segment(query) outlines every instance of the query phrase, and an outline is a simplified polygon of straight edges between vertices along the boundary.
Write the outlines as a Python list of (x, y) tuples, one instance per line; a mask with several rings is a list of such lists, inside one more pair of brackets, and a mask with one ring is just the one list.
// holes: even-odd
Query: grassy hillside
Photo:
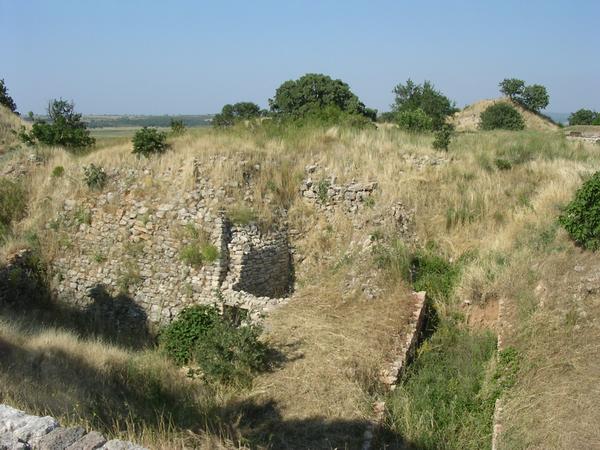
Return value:
[(545, 131), (557, 131), (559, 127), (549, 119), (526, 109), (517, 103), (513, 102), (507, 98), (500, 98), (498, 99), (482, 100), (474, 103), (453, 115), (449, 121), (455, 125), (457, 131), (476, 131), (479, 125), (481, 113), (490, 106), (499, 102), (505, 102), (514, 106), (520, 113), (524, 120), (526, 129), (530, 130)]
[(19, 143), (15, 132), (17, 132), (24, 123), (21, 119), (7, 108), (0, 104), (0, 154), (5, 152), (17, 144)]
[[(26, 187), (28, 207), (25, 217), (15, 222), (0, 251), (5, 259), (23, 247), (36, 246), (43, 259), (53, 258), (61, 249), (62, 233), (46, 226), (66, 200), (94, 195), (82, 182), (82, 167), (94, 162), (114, 174), (117, 169), (136, 168), (153, 175), (136, 181), (132, 193), (159, 201), (178, 196), (194, 183), (192, 161), (195, 157), (211, 168), (207, 176), (213, 184), (230, 189), (230, 208), (249, 207), (265, 222), (274, 220), (275, 206), (286, 206), (294, 244), (304, 259), (296, 261), (297, 290), (291, 301), (267, 318), (264, 339), (280, 352), (277, 369), (259, 375), (248, 388), (189, 381), (155, 349), (123, 349), (72, 329), (65, 331), (60, 321), (43, 316), (36, 321), (4, 311), (0, 326), (0, 353), (9, 363), (0, 367), (0, 400), (93, 426), (159, 448), (204, 447), (359, 448), (364, 430), (372, 415), (372, 402), (387, 400), (385, 424), (376, 437), (379, 448), (490, 448), (494, 402), (498, 396), (505, 399), (503, 448), (591, 448), (600, 438), (597, 428), (600, 393), (593, 385), (597, 368), (600, 256), (575, 248), (555, 220), (584, 177), (599, 168), (600, 156), (592, 144), (570, 142), (559, 132), (545, 131), (459, 133), (447, 153), (431, 150), (432, 136), (403, 133), (398, 129), (282, 128), (268, 125), (252, 129), (241, 126), (230, 130), (193, 130), (172, 141), (171, 151), (150, 160), (136, 158), (125, 141), (76, 158), (59, 149), (43, 152), (45, 164), (31, 168), (20, 182)], [(391, 361), (411, 306), (410, 289), (427, 290), (434, 305), (435, 319), (411, 369), (395, 392), (385, 393), (377, 376), (384, 363)], [(373, 202), (355, 217), (339, 211), (323, 215), (302, 200), (298, 189), (308, 166), (318, 166), (312, 177), (318, 182), (334, 175), (337, 183), (375, 180), (379, 186)], [(390, 213), (398, 203), (415, 212), (409, 235), (402, 234)], [(254, 167), (252, 204), (232, 187), (242, 184), (249, 169)], [(506, 350), (497, 362), (495, 348), (500, 330)], [(4, 164), (21, 164), (27, 155), (15, 151)], [(56, 166), (64, 167), (64, 177), (51, 176)], [(500, 301), (505, 314), (499, 323), (497, 314)]]

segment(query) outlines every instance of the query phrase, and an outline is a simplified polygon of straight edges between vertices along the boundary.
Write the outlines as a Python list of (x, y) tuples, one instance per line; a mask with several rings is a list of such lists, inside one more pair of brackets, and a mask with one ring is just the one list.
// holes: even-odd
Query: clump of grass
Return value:
[(91, 165), (83, 167), (84, 173), (84, 180), (89, 189), (96, 190), (100, 190), (106, 185), (107, 179), (107, 174), (103, 168), (92, 163)]
[(63, 176), (65, 171), (64, 167), (59, 165), (54, 167), (51, 173), (51, 176), (54, 178), (59, 178)]
[(239, 207), (230, 208), (227, 214), (232, 223), (243, 226), (257, 221), (257, 215), (255, 211), (251, 208), (244, 206), (237, 206)]
[(25, 190), (21, 184), (17, 182), (14, 182), (6, 178), (0, 178), (0, 241), (8, 232), (12, 222), (21, 219), (25, 214), (27, 207), (27, 202)]
[(489, 394), (485, 385), (487, 368), (495, 354), (496, 340), (491, 332), (469, 332), (456, 325), (447, 324), (437, 330), (434, 334), (421, 348), (417, 357), (407, 372), (403, 383), (397, 387), (386, 403), (389, 412), (386, 421), (386, 426), (419, 448), (454, 449), (474, 449), (489, 448), (491, 441), (491, 429), (495, 397)]
[(142, 280), (138, 264), (134, 261), (126, 261), (119, 271), (117, 282), (117, 286), (120, 293), (127, 294), (131, 288), (139, 284)]

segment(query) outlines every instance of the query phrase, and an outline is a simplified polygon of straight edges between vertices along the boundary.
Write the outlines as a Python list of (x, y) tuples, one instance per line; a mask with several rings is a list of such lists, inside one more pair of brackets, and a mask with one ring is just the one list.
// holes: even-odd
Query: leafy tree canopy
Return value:
[(432, 128), (437, 129), (441, 128), (445, 122), (446, 117), (457, 111), (454, 102), (451, 101), (439, 91), (435, 89), (435, 87), (430, 81), (426, 81), (422, 84), (416, 84), (409, 78), (405, 84), (399, 84), (392, 90), (395, 95), (395, 100), (392, 108), (396, 113), (420, 110), (431, 119), (431, 124)]
[(17, 107), (16, 104), (10, 95), (9, 97), (8, 90), (5, 84), (4, 79), (0, 79), (0, 104), (3, 105), (9, 109), (13, 112), (16, 112)]
[(50, 123), (40, 119), (36, 119), (30, 132), (22, 131), (20, 135), (23, 141), (29, 144), (34, 145), (40, 144), (62, 146), (72, 151), (88, 148), (95, 144), (95, 139), (90, 134), (85, 122), (82, 121), (81, 114), (75, 112), (74, 107), (74, 103), (61, 99), (58, 100), (54, 99), (49, 102), (47, 111)]
[(580, 109), (569, 116), (569, 125), (600, 125), (600, 113), (587, 109)]
[(212, 122), (214, 126), (218, 127), (231, 126), (241, 120), (250, 120), (261, 116), (262, 112), (260, 108), (257, 104), (250, 102), (240, 102), (233, 104), (228, 104), (224, 105), (220, 113), (214, 116)]
[(499, 84), (500, 92), (507, 96), (512, 100), (524, 107), (533, 111), (538, 112), (548, 106), (549, 102), (549, 96), (547, 90), (544, 86), (538, 84), (530, 85), (526, 85), (524, 81), (516, 78), (502, 80)]
[(521, 96), (525, 87), (525, 82), (522, 80), (514, 78), (506, 79), (502, 80), (499, 84), (500, 92), (507, 96), (513, 100), (515, 100)]
[(376, 111), (366, 107), (350, 89), (349, 85), (338, 79), (333, 79), (327, 75), (310, 73), (303, 76), (297, 80), (290, 80), (285, 82), (277, 89), (274, 97), (269, 100), (270, 109), (274, 113), (282, 116), (305, 117), (313, 114), (328, 107), (335, 107), (346, 113), (364, 116), (372, 120), (376, 119)]

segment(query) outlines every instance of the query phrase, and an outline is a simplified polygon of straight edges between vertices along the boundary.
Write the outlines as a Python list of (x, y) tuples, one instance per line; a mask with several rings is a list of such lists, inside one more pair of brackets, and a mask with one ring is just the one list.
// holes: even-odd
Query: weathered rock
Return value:
[(85, 435), (85, 430), (79, 427), (69, 428), (64, 428), (60, 427), (53, 430), (41, 438), (37, 443), (36, 450), (63, 450), (80, 439)]
[(134, 444), (130, 442), (123, 441), (114, 439), (107, 442), (101, 447), (100, 446), (101, 450), (148, 450), (148, 449)]
[(28, 450), (30, 447), (25, 443), (21, 441), (13, 434), (9, 432), (0, 433), (0, 450)]
[(93, 450), (98, 449), (103, 446), (107, 442), (103, 435), (96, 431), (92, 431), (84, 436), (83, 437), (67, 447), (66, 446), (66, 450)]
[(27, 420), (25, 424), (14, 430), (13, 433), (15, 436), (23, 441), (36, 445), (42, 437), (58, 427), (58, 423), (54, 418), (47, 416), (43, 417), (31, 416), (27, 416)]

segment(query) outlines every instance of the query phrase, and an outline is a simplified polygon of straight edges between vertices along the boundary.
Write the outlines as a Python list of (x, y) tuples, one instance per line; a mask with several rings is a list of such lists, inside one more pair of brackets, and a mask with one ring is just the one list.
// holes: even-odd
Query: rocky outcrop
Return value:
[(109, 441), (100, 433), (93, 431), (88, 433), (81, 427), (61, 427), (57, 420), (49, 416), (40, 417), (33, 415), (29, 415), (24, 412), (6, 405), (0, 404), (0, 450), (67, 450), (147, 450), (130, 442), (114, 439)]

